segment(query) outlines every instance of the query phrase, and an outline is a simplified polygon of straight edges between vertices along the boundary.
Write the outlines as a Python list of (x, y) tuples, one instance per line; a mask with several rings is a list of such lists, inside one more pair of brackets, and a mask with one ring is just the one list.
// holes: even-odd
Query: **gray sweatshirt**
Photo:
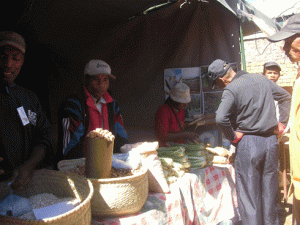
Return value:
[(224, 135), (228, 140), (232, 141), (235, 139), (235, 135), (234, 131), (238, 131), (245, 134), (262, 135), (271, 135), (278, 124), (276, 116), (276, 112), (274, 100), (278, 101), (280, 117), (278, 121), (286, 125), (288, 120), (291, 102), (291, 95), (284, 89), (260, 74), (249, 74), (243, 71), (238, 71), (232, 81), (224, 89), (221, 102), (216, 113), (216, 122), (221, 129)]

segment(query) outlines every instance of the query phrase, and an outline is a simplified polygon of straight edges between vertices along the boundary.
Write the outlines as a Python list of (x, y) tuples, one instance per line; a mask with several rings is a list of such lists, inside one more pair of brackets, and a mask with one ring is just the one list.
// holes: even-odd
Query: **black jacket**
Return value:
[[(0, 167), (6, 171), (10, 171), (14, 170), (26, 162), (31, 155), (33, 147), (39, 144), (43, 144), (47, 148), (47, 153), (44, 162), (50, 163), (53, 152), (51, 134), (51, 127), (36, 95), (30, 91), (17, 85), (10, 87), (0, 86), (0, 119), (0, 157), (4, 157), (4, 161), (0, 163)], [(29, 121), (24, 127), (16, 108), (22, 107), (22, 105)]]

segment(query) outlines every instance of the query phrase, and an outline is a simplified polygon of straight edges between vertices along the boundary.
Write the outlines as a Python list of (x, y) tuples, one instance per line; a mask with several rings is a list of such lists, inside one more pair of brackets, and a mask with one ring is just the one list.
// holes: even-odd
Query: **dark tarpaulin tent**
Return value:
[[(18, 78), (20, 84), (36, 92), (43, 104), (52, 124), (57, 124), (57, 108), (66, 95), (76, 90), (82, 81), (84, 65), (92, 58), (102, 59), (111, 65), (113, 74), (118, 78), (111, 83), (111, 88), (120, 106), (125, 124), (128, 129), (134, 127), (153, 128), (155, 111), (164, 101), (163, 80), (164, 68), (197, 67), (210, 64), (214, 60), (219, 58), (240, 64), (240, 16), (242, 11), (249, 15), (256, 13), (243, 1), (239, 0), (192, 0), (188, 1), (144, 0), (129, 1), (113, 0), (45, 0), (41, 1), (33, 0), (20, 1), (12, 0), (1, 4), (1, 30), (13, 30), (23, 35), (27, 42), (27, 49), (24, 66)], [(143, 14), (148, 8), (162, 4), (162, 7), (155, 7)]]

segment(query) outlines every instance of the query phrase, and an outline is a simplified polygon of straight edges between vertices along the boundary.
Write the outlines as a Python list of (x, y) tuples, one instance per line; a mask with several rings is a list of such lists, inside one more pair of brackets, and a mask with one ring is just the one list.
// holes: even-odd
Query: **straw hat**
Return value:
[(178, 83), (171, 89), (170, 93), (170, 97), (173, 101), (181, 103), (189, 103), (191, 100), (190, 93), (190, 89), (186, 84), (182, 83)]

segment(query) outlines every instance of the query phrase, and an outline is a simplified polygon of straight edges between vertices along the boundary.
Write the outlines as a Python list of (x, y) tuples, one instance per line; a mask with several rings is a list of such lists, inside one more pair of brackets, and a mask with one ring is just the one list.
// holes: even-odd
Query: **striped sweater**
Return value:
[[(102, 96), (106, 102), (102, 107), (102, 112), (97, 109), (91, 96), (88, 92), (85, 87), (80, 91), (78, 91), (66, 98), (66, 99), (61, 105), (58, 111), (58, 117), (59, 121), (58, 128), (58, 147), (57, 160), (66, 159), (72, 159), (84, 157), (85, 136), (92, 130), (102, 126), (102, 120), (103, 118), (103, 128), (112, 132), (115, 136), (114, 149), (114, 153), (119, 152), (121, 146), (128, 143), (127, 134), (125, 130), (122, 117), (118, 105), (108, 92), (107, 92)], [(101, 113), (104, 116), (101, 119)]]

